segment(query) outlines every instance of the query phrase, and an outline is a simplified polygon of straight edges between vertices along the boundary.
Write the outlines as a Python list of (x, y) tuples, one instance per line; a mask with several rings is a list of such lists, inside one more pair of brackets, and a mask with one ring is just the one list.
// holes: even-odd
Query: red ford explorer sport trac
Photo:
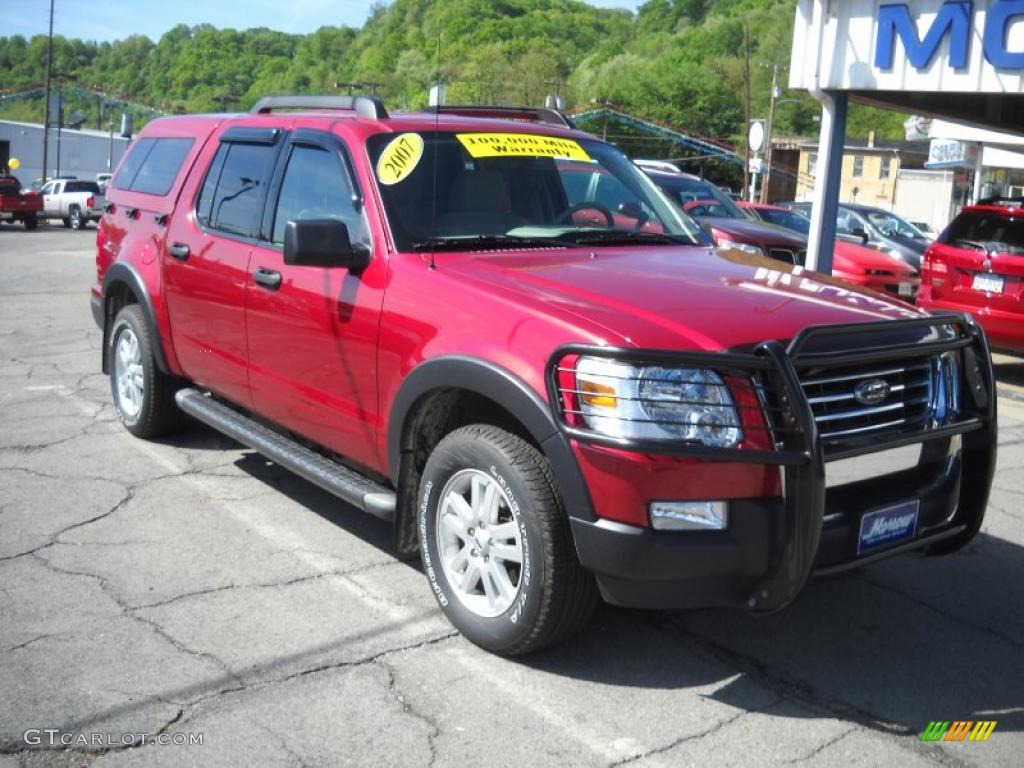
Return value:
[(996, 399), (985, 333), (966, 314), (934, 314), (749, 251), (715, 247), (706, 234), (616, 147), (575, 129), (556, 112), (517, 110), (514, 120), (488, 112), (391, 115), (373, 98), (292, 96), (265, 98), (248, 114), (168, 117), (149, 122), (117, 169), (100, 226), (92, 309), (103, 334), (102, 361), (121, 423), (140, 439), (167, 434), (189, 414), (393, 527), (396, 551), (420, 554), (429, 588), (451, 622), (472, 641), (500, 655), (520, 655), (564, 639), (585, 626), (598, 600), (654, 610), (728, 605), (763, 614), (790, 604), (812, 576), (835, 573), (913, 549), (945, 554), (966, 546), (981, 527), (996, 460)]

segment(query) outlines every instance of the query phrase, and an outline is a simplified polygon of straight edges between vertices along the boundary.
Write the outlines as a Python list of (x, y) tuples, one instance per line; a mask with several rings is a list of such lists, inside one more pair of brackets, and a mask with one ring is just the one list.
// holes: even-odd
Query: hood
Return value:
[(706, 227), (730, 236), (738, 242), (798, 249), (807, 249), (807, 239), (798, 233), (772, 224), (746, 219), (714, 217), (701, 217), (697, 220)]
[[(461, 279), (474, 282), (473, 290), (500, 292), (531, 311), (557, 310), (577, 317), (576, 325), (604, 338), (607, 344), (668, 349), (715, 350), (743, 347), (769, 339), (788, 340), (807, 325), (861, 323), (921, 316), (920, 311), (873, 293), (861, 293), (846, 283), (773, 260), (723, 249), (655, 246), (626, 248), (525, 250), (471, 254), (435, 254), (437, 268)], [(571, 342), (579, 339), (552, 338), (553, 343)]]
[(836, 240), (834, 258), (834, 268), (848, 274), (862, 274), (868, 270), (887, 271), (898, 276), (911, 276), (916, 272), (910, 265), (880, 250), (840, 240)]

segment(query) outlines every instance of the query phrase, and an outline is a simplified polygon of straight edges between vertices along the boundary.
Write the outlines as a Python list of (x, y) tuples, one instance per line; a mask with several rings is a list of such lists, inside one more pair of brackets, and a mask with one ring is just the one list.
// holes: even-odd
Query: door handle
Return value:
[(256, 283), (270, 290), (276, 290), (280, 287), (282, 280), (282, 275), (278, 272), (260, 267), (256, 269), (253, 276)]
[(182, 261), (187, 260), (190, 254), (189, 246), (185, 244), (174, 242), (168, 248), (169, 254), (174, 258)]

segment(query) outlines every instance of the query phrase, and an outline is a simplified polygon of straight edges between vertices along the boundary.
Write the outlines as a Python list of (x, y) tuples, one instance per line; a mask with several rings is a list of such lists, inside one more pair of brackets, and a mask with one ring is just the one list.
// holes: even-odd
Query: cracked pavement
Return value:
[[(794, 607), (759, 620), (731, 610), (664, 614), (602, 608), (583, 637), (523, 661), (488, 656), (457, 636), (438, 611), (417, 564), (394, 557), (387, 527), (198, 424), (169, 439), (147, 443), (131, 437), (115, 420), (107, 379), (98, 371), (100, 335), (88, 309), (88, 289), (94, 270), (94, 233), (0, 226), (0, 253), (7, 276), (0, 293), (0, 766), (245, 765), (631, 765), (1019, 765), (1024, 742), (1024, 531), (1024, 360), (1000, 358), (1001, 457), (983, 534), (965, 551), (947, 558), (905, 556), (809, 586)], [(989, 743), (923, 744), (917, 737), (930, 720), (998, 720)], [(113, 736), (102, 743), (66, 747), (25, 744), (28, 728)], [(122, 745), (122, 734), (202, 735), (202, 745)]]

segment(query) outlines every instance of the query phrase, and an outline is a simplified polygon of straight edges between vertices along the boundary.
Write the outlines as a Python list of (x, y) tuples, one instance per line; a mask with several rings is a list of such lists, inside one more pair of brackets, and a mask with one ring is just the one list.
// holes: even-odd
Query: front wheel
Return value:
[(578, 564), (567, 517), (546, 458), (536, 448), (519, 437), (491, 425), (473, 425), (453, 431), (436, 446), (425, 467), (420, 487), (418, 523), (423, 564), (436, 599), (451, 622), (471, 641), (487, 650), (507, 656), (523, 655), (568, 638), (587, 623), (598, 600), (594, 578)]

